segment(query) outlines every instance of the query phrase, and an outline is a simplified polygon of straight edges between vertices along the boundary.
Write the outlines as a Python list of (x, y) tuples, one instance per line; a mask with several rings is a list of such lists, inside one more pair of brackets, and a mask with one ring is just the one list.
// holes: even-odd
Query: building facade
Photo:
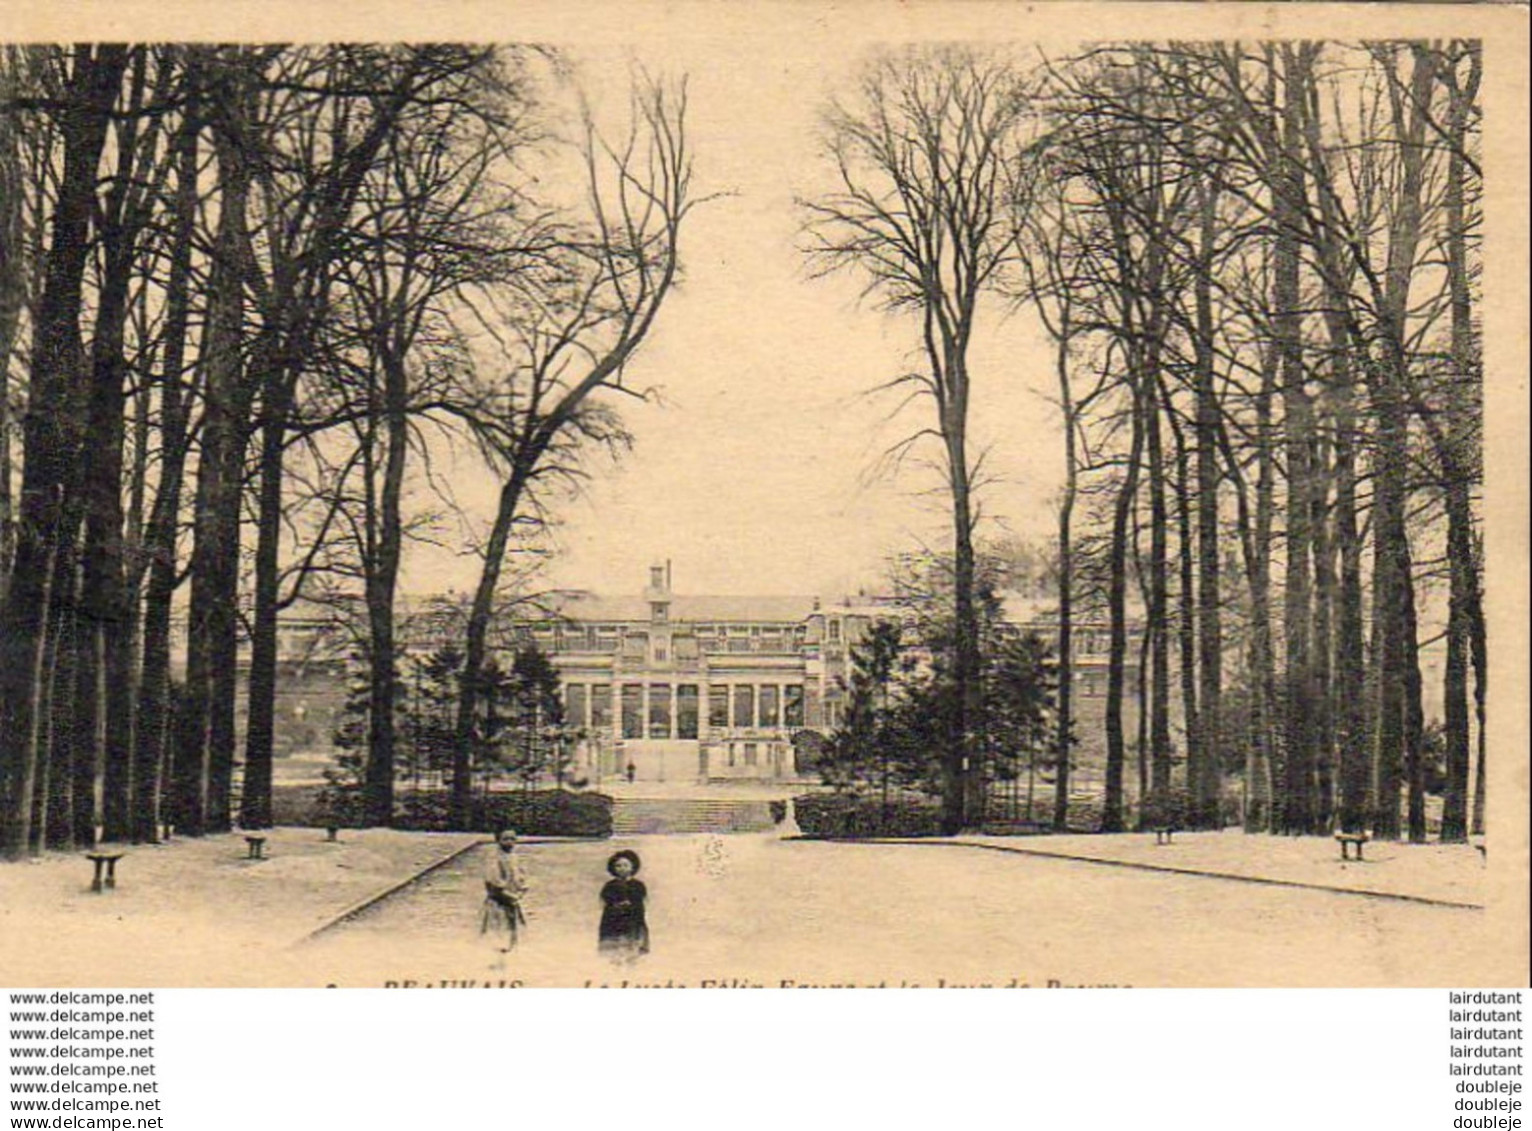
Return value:
[(564, 688), (567, 724), (579, 735), (574, 768), (592, 780), (691, 781), (790, 780), (800, 776), (796, 745), (804, 731), (826, 732), (837, 724), (849, 652), (877, 611), (849, 604), (826, 606), (812, 596), (716, 597), (683, 595), (673, 592), (669, 565), (655, 565), (643, 592), (633, 597), (574, 596), (562, 601), (555, 617), (514, 625), (511, 636), (518, 643), (534, 643), (552, 658)]
[[(534, 643), (549, 657), (560, 677), (568, 727), (574, 736), (570, 776), (594, 785), (626, 780), (630, 766), (636, 782), (791, 781), (811, 776), (802, 751), (841, 723), (852, 649), (879, 618), (905, 619), (905, 612), (891, 599), (861, 596), (831, 603), (812, 596), (697, 596), (674, 592), (669, 565), (651, 566), (645, 589), (630, 596), (566, 594), (534, 618), (500, 617), (491, 633), (491, 650), (508, 671), (514, 648)], [(279, 764), (308, 765), (311, 777), (332, 760), (348, 682), (356, 682), (356, 644), (333, 607), (301, 603), (285, 612), (279, 626), (276, 751)], [(1075, 709), (1084, 777), (1100, 760), (1101, 709), (1106, 689), (1107, 625), (1082, 617), (1073, 631)], [(462, 641), (464, 602), (450, 595), (400, 600), (399, 640), (415, 659)], [(1006, 621), (1054, 640), (1058, 626), (1049, 594), (1009, 594), (1002, 611)], [(1129, 638), (1125, 711), (1130, 728), (1134, 721), (1139, 627), (1134, 625)]]

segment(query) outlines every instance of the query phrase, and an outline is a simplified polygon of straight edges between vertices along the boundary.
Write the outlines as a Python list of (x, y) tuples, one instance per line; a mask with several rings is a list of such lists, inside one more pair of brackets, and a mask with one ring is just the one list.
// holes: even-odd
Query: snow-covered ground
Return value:
[[(1507, 947), (1492, 912), (1389, 898), (1388, 893), (1454, 903), (1484, 903), (1485, 865), (1472, 847), (1371, 844), (1364, 864), (1342, 864), (1330, 839), (1177, 834), (1173, 845), (1157, 846), (1149, 836), (997, 838), (978, 844), (846, 844), (781, 839), (771, 834), (648, 836), (600, 842), (524, 842), (520, 851), (531, 883), (523, 945), (506, 958), (480, 933), (482, 849), (473, 850), (376, 908), (302, 945), (293, 945), (324, 921), (476, 841), (470, 836), (347, 830), (335, 845), (314, 829), (278, 829), (270, 834), (268, 861), (248, 861), (239, 834), (129, 850), (115, 893), (89, 894), (89, 866), (78, 854), (0, 866), (0, 984), (57, 986), (324, 985), (513, 981), (552, 986), (608, 982), (794, 984), (1126, 984), (1138, 986), (1419, 986), (1499, 984), (1509, 975), (1491, 959)], [(606, 857), (625, 846), (642, 854), (654, 951), (634, 967), (615, 968), (597, 958), (595, 940)], [(1279, 881), (1255, 883), (1201, 872)]]
[[(411, 894), (305, 948), (315, 969), (347, 985), (517, 978), (534, 985), (579, 985), (591, 982), (806, 984), (978, 984), (1188, 986), (1336, 985), (1340, 986), (1473, 984), (1482, 975), (1485, 913), (1342, 893), (1113, 867), (1079, 861), (927, 844), (831, 844), (748, 836), (637, 837), (610, 844), (550, 844), (523, 848), (532, 886), (524, 943), (502, 964), (477, 931), (479, 893), (472, 863), (445, 869)], [(604, 860), (616, 846), (639, 850), (649, 891), (653, 952), (634, 968), (612, 968), (596, 958), (595, 937)], [(1316, 851), (1334, 847), (1311, 839)]]

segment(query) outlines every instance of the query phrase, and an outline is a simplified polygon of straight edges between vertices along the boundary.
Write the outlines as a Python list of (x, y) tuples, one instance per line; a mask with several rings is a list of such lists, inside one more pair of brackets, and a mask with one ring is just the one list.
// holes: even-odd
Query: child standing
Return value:
[(505, 829), (498, 834), (495, 849), (486, 864), (483, 878), (486, 892), (480, 933), (489, 933), (493, 927), (504, 943), (500, 949), (505, 954), (516, 947), (521, 927), (527, 922), (520, 905), (528, 886), (519, 861), (513, 854), (519, 839), (515, 830)]
[(607, 863), (607, 870), (613, 877), (600, 890), (603, 909), (599, 927), (598, 950), (616, 962), (632, 963), (649, 951), (649, 936), (645, 914), (646, 886), (635, 877), (641, 865), (638, 855), (629, 849), (612, 854)]

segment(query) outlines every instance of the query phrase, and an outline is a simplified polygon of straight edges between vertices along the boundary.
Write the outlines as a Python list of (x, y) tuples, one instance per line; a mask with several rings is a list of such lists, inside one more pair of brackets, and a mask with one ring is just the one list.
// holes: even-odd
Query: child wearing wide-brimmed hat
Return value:
[(607, 870), (613, 878), (604, 885), (601, 892), (603, 908), (598, 935), (599, 951), (617, 962), (633, 962), (649, 951), (650, 942), (645, 910), (647, 890), (643, 882), (635, 878), (641, 866), (640, 858), (632, 850), (621, 850), (611, 855), (607, 863)]

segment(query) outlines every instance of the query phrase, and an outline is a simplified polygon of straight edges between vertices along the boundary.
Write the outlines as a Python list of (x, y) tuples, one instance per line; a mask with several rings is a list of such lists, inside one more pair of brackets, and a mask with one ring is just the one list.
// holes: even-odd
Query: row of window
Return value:
[[(702, 704), (698, 684), (627, 683), (620, 685), (618, 705), (623, 739), (698, 739)], [(800, 727), (804, 726), (804, 690), (802, 685), (752, 684), (710, 685), (706, 701), (707, 724), (710, 729)], [(573, 726), (597, 730), (610, 729), (614, 722), (611, 684), (566, 684), (566, 717)]]
[[(620, 686), (618, 709), (623, 739), (698, 739), (702, 705), (698, 684), (625, 683)], [(712, 730), (786, 727), (795, 729), (805, 725), (803, 685), (738, 684), (714, 684), (707, 689), (706, 724)], [(573, 726), (606, 731), (614, 726), (614, 707), (610, 683), (570, 683), (565, 686), (567, 719)], [(1107, 692), (1105, 672), (1081, 672), (1076, 675), (1076, 694), (1086, 697), (1101, 697)], [(840, 724), (840, 703), (826, 701), (824, 725), (832, 728)], [(1128, 694), (1136, 693), (1136, 672), (1125, 673)]]
[[(621, 648), (625, 653), (642, 654), (648, 643), (648, 632), (643, 630), (622, 631), (618, 625), (588, 626), (544, 623), (518, 626), (514, 631), (515, 638), (522, 641), (535, 640), (548, 650), (611, 652)], [(770, 650), (771, 643), (795, 647), (805, 640), (807, 631), (804, 625), (743, 625), (703, 624), (692, 627), (692, 634), (675, 636), (678, 655), (683, 641), (702, 641), (716, 648), (719, 640), (725, 640), (728, 651)], [(831, 620), (827, 630), (827, 639), (837, 643), (841, 637), (840, 620)]]
[[(652, 662), (661, 663), (697, 661), (704, 651), (740, 654), (796, 651), (806, 641), (802, 625), (790, 630), (775, 626), (703, 625), (690, 632), (653, 640)], [(549, 652), (618, 653), (628, 660), (642, 661), (651, 659), (651, 633), (641, 630), (621, 632), (616, 625), (586, 627), (544, 624), (517, 628), (517, 637), (523, 640), (536, 639)], [(1074, 632), (1073, 649), (1077, 656), (1105, 655), (1110, 641), (1108, 632), (1087, 629)], [(832, 647), (840, 640), (840, 621), (830, 620), (827, 627), (827, 658), (839, 659), (839, 652)], [(1128, 656), (1135, 656), (1141, 637), (1135, 630), (1127, 635)]]
[[(568, 638), (581, 638), (587, 636), (603, 636), (608, 637), (642, 635), (647, 631), (642, 628), (625, 630), (617, 624), (583, 625), (576, 623), (543, 623), (518, 625), (515, 630), (519, 635), (545, 638), (556, 634)], [(788, 635), (802, 637), (808, 632), (805, 625), (780, 623), (763, 625), (725, 624), (705, 624), (691, 624), (690, 629), (700, 636), (727, 636), (750, 637)], [(831, 623), (831, 638), (838, 638), (840, 625), (838, 621)]]

